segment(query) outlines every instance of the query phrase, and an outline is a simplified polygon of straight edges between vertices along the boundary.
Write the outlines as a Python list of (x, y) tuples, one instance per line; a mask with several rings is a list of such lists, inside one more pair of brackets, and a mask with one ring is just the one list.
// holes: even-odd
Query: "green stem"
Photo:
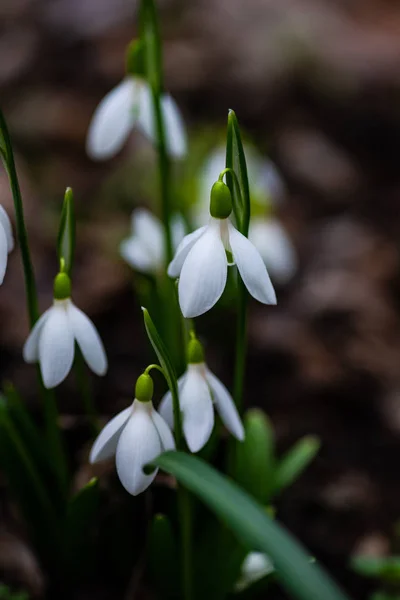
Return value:
[(182, 486), (178, 483), (178, 499), (180, 516), (182, 563), (182, 586), (183, 598), (186, 600), (192, 600), (193, 596), (192, 579), (192, 567), (193, 563), (192, 550), (192, 525), (191, 502), (190, 493)]
[(234, 377), (234, 401), (240, 415), (243, 410), (243, 394), (245, 374), (247, 347), (247, 302), (248, 296), (246, 288), (240, 277), (238, 275), (238, 293), (237, 312), (236, 335), (236, 351)]
[(81, 351), (77, 348), (75, 364), (75, 367), (78, 384), (81, 394), (86, 415), (93, 435), (97, 436), (100, 430), (99, 426), (98, 415), (94, 401), (88, 375), (86, 371), (83, 357)]

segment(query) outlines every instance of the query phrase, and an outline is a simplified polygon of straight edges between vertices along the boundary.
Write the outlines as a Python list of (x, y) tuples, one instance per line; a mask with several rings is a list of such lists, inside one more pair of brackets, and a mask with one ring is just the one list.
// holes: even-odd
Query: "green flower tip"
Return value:
[(204, 354), (203, 347), (199, 340), (194, 337), (189, 341), (187, 349), (187, 359), (189, 364), (196, 364), (204, 362)]
[(126, 73), (130, 75), (139, 76), (145, 76), (145, 61), (144, 46), (142, 40), (133, 40), (128, 44), (126, 52)]
[(153, 381), (150, 375), (144, 373), (138, 377), (135, 388), (135, 397), (138, 401), (143, 402), (148, 402), (152, 400), (154, 387)]
[(211, 189), (210, 202), (210, 213), (212, 217), (220, 219), (225, 219), (231, 214), (232, 210), (232, 202), (231, 195), (230, 191), (228, 187), (225, 183), (221, 181), (216, 181)]
[(71, 281), (69, 276), (65, 272), (58, 273), (58, 274), (54, 280), (54, 299), (59, 300), (63, 300), (69, 298), (71, 295)]

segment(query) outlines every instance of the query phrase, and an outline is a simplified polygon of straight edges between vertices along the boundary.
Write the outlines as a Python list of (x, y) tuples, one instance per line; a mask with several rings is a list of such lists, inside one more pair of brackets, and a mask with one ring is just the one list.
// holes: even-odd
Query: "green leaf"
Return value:
[(228, 172), (226, 175), (226, 181), (231, 192), (233, 203), (233, 208), (237, 226), (240, 232), (247, 237), (248, 233), (250, 218), (250, 195), (246, 160), (239, 126), (235, 111), (229, 110), (228, 116), (226, 154), (226, 168), (232, 169), (236, 175), (239, 186), (235, 185), (235, 178)]
[(176, 373), (167, 350), (146, 308), (142, 307), (144, 318), (144, 322), (147, 334), (150, 341), (157, 356), (164, 373), (167, 383), (172, 395), (174, 412), (174, 429), (177, 445), (179, 448), (181, 441), (180, 431), (182, 431), (181, 422), (181, 416), (179, 406), (179, 398)]
[(153, 0), (142, 0), (140, 4), (139, 13), (139, 31), (140, 39), (144, 46), (145, 69), (147, 80), (157, 94), (161, 93), (163, 87), (162, 78), (162, 57), (160, 35), (156, 8)]
[(322, 569), (315, 564), (310, 564), (307, 552), (284, 528), (270, 518), (264, 509), (250, 496), (239, 487), (198, 458), (179, 452), (165, 452), (151, 463), (175, 476), (177, 480), (205, 502), (228, 527), (234, 532), (244, 545), (251, 549), (263, 552), (270, 557), (276, 569), (277, 576), (291, 597), (301, 600), (345, 600), (347, 597)]
[(261, 409), (251, 409), (245, 414), (244, 421), (245, 437), (244, 441), (236, 446), (236, 459), (237, 463), (236, 472), (236, 481), (240, 485), (263, 505), (267, 503), (270, 497), (272, 491), (275, 465), (274, 446), (274, 434), (269, 419)]
[(169, 598), (179, 596), (180, 584), (180, 577), (179, 570), (180, 562), (174, 534), (170, 521), (167, 516), (160, 514), (156, 514), (153, 519), (150, 530), (148, 555), (149, 561), (150, 581), (156, 588), (162, 598)]
[(57, 252), (59, 261), (64, 261), (64, 269), (67, 274), (70, 275), (72, 269), (75, 245), (75, 217), (73, 192), (71, 188), (67, 188), (65, 193), (61, 215), (57, 244)]
[(358, 573), (366, 577), (379, 578), (389, 582), (400, 582), (400, 556), (385, 556), (381, 557), (363, 556), (356, 556), (351, 559), (351, 567)]
[(291, 485), (301, 474), (316, 456), (320, 447), (320, 440), (314, 436), (305, 436), (292, 447), (280, 461), (276, 470), (275, 478), (274, 491), (278, 492)]

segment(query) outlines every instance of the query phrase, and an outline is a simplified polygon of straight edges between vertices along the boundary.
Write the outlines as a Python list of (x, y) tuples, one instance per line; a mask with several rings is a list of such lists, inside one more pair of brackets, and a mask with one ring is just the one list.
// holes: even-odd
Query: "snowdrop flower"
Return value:
[[(214, 404), (226, 428), (241, 442), (244, 438), (244, 429), (232, 397), (224, 385), (210, 370), (204, 361), (203, 345), (194, 337), (188, 344), (188, 366), (186, 372), (178, 379), (179, 398), (182, 415), (183, 432), (188, 446), (191, 452), (197, 452), (207, 443), (214, 426)], [(173, 406), (171, 393), (167, 392), (160, 403), (159, 413), (173, 429)]]
[[(165, 268), (164, 233), (163, 225), (160, 220), (149, 211), (142, 208), (133, 210), (131, 221), (131, 234), (127, 239), (123, 240), (120, 246), (120, 253), (123, 259), (131, 266), (140, 271), (154, 274)], [(185, 234), (185, 225), (183, 219), (179, 214), (173, 216), (171, 225), (172, 243), (174, 249), (176, 249)]]
[(10, 220), (4, 208), (0, 204), (0, 284), (2, 284), (4, 279), (8, 258), (8, 254), (12, 251), (14, 246), (14, 242), (11, 224)]
[[(221, 180), (212, 186), (210, 208), (211, 219), (208, 225), (198, 229), (184, 238), (177, 249), (175, 256), (168, 268), (169, 277), (179, 277), (179, 301), (182, 313), (187, 318), (196, 317), (206, 312), (214, 306), (223, 293), (226, 284), (228, 264), (236, 264), (240, 275), (250, 294), (259, 301), (266, 304), (276, 304), (276, 296), (263, 260), (254, 245), (234, 227), (228, 217), (233, 209), (229, 189)], [(234, 263), (228, 263), (226, 251), (232, 255)]]
[(154, 408), (152, 403), (153, 385), (151, 377), (145, 372), (137, 380), (135, 392), (135, 399), (132, 405), (115, 416), (104, 428), (95, 441), (90, 453), (90, 462), (95, 463), (116, 456), (116, 468), (121, 483), (130, 494), (137, 495), (145, 490), (152, 483), (157, 473), (157, 469), (150, 474), (143, 473), (143, 467), (164, 451), (174, 449), (175, 445), (171, 431), (165, 421)]
[(283, 227), (275, 217), (263, 218), (265, 217), (256, 217), (250, 220), (249, 235), (249, 239), (257, 249), (269, 271), (273, 280), (277, 283), (284, 284), (290, 280), (294, 275), (297, 269), (298, 263), (296, 254), (292, 243), (288, 235)]
[(259, 552), (250, 552), (246, 557), (241, 568), (241, 575), (235, 586), (237, 592), (242, 591), (254, 583), (255, 583), (264, 577), (274, 572), (274, 567), (268, 556)]
[(29, 363), (39, 362), (43, 381), (46, 388), (53, 388), (60, 384), (67, 376), (73, 364), (76, 340), (86, 362), (93, 372), (99, 375), (104, 375), (107, 369), (107, 360), (103, 344), (93, 323), (71, 300), (71, 284), (70, 279), (66, 273), (59, 273), (55, 279), (54, 286), (54, 299), (53, 306), (46, 311), (35, 324), (23, 348), (23, 356), (25, 361)]
[[(86, 146), (87, 154), (94, 160), (105, 160), (111, 158), (121, 150), (134, 127), (138, 129), (155, 144), (157, 139), (154, 118), (151, 88), (142, 76), (129, 74), (103, 98), (96, 109), (91, 121), (87, 135)], [(167, 150), (170, 155), (175, 158), (182, 158), (187, 153), (187, 137), (184, 123), (178, 107), (172, 97), (168, 94), (164, 93), (161, 98), (161, 109), (164, 122)]]

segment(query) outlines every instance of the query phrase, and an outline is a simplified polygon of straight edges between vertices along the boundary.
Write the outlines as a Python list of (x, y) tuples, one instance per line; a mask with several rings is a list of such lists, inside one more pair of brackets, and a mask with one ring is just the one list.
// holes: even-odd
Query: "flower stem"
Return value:
[[(23, 267), (25, 285), (27, 309), (31, 329), (39, 317), (38, 299), (35, 279), (24, 216), (23, 203), (15, 163), (11, 140), (6, 122), (3, 114), (0, 109), (0, 153), (7, 171), (14, 204), (17, 237), (20, 249)], [(44, 404), (44, 421), (49, 447), (55, 462), (57, 472), (60, 478), (60, 483), (65, 491), (66, 477), (66, 462), (58, 422), (58, 412), (54, 392), (45, 388), (38, 368), (37, 373)]]
[(242, 413), (243, 407), (243, 394), (245, 374), (247, 347), (247, 301), (248, 297), (246, 288), (240, 277), (238, 277), (238, 291), (237, 312), (236, 335), (236, 351), (234, 377), (234, 401), (240, 415)]
[(192, 548), (192, 525), (191, 502), (190, 494), (183, 486), (179, 485), (178, 490), (178, 497), (180, 517), (181, 537), (182, 567), (182, 586), (183, 598), (186, 600), (192, 600), (193, 596), (192, 581), (192, 569), (193, 565)]

